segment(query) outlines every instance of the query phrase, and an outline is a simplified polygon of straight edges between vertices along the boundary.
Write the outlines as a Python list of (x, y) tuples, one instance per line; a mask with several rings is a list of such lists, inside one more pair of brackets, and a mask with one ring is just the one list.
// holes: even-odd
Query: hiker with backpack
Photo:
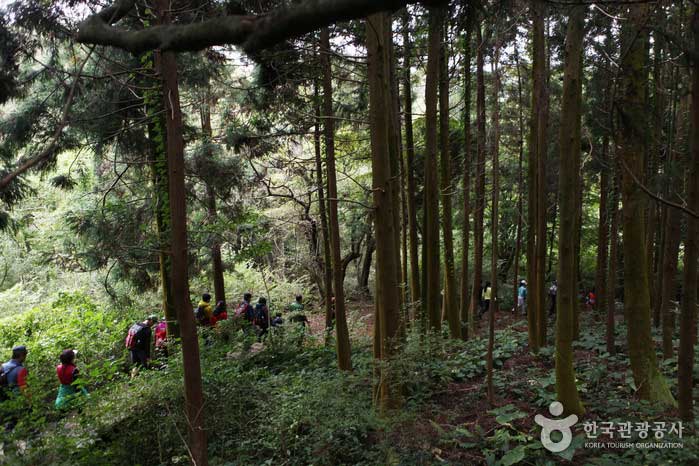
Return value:
[[(27, 381), (28, 371), (24, 366), (28, 353), (26, 346), (21, 345), (12, 348), (12, 356), (10, 360), (0, 366), (0, 401), (4, 401), (22, 394), (27, 401), (31, 402), (31, 396), (28, 390)], [(21, 412), (20, 408), (12, 407), (2, 413), (6, 431), (12, 430), (18, 421)]]
[(243, 299), (237, 307), (234, 314), (236, 318), (245, 320), (252, 323), (254, 316), (254, 309), (251, 303), (252, 297), (251, 293), (244, 293)]
[(215, 326), (217, 322), (227, 320), (228, 316), (225, 301), (219, 301), (213, 311), (212, 316), (212, 325)]
[(167, 357), (167, 323), (165, 317), (162, 317), (156, 326), (154, 331), (155, 339), (155, 347), (156, 357)]
[(28, 372), (24, 364), (28, 354), (26, 346), (21, 345), (12, 348), (12, 356), (10, 360), (2, 365), (0, 371), (0, 389), (4, 392), (3, 399), (9, 392), (17, 394), (22, 394), (29, 398), (29, 393), (27, 389), (27, 380)]
[(213, 315), (213, 310), (211, 304), (211, 295), (208, 293), (204, 293), (201, 300), (198, 304), (198, 306), (195, 312), (195, 317), (198, 324), (202, 326), (209, 326), (213, 325), (212, 321)]
[(60, 363), (56, 368), (56, 373), (60, 383), (56, 400), (55, 401), (55, 407), (60, 410), (68, 409), (73, 406), (79, 395), (87, 396), (89, 392), (83, 387), (75, 385), (79, 375), (79, 371), (75, 364), (77, 351), (71, 349), (67, 349), (62, 352), (59, 358)]
[(258, 336), (258, 341), (261, 341), (262, 337), (267, 334), (270, 323), (269, 315), (269, 311), (265, 297), (260, 297), (255, 307), (254, 312), (253, 324), (256, 328), (256, 332)]
[(135, 366), (134, 369), (141, 367), (148, 367), (150, 359), (152, 328), (158, 320), (157, 316), (151, 314), (145, 321), (136, 323), (131, 326), (126, 337), (125, 346), (129, 350), (131, 363)]
[(305, 308), (302, 295), (297, 295), (295, 298), (295, 302), (291, 303), (288, 308), (290, 313), (289, 320), (290, 322), (299, 323), (304, 327), (308, 324), (308, 320), (306, 316), (303, 312)]

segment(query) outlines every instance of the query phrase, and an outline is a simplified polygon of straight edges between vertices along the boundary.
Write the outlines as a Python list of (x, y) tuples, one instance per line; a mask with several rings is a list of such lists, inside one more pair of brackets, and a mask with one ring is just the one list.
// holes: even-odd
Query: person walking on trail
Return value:
[(213, 324), (215, 326), (217, 322), (229, 319), (228, 318), (226, 303), (223, 301), (219, 301), (214, 309), (212, 314)]
[(526, 315), (527, 309), (527, 283), (525, 280), (521, 280), (520, 285), (518, 288), (518, 310), (522, 315)]
[(148, 367), (151, 354), (151, 345), (152, 327), (156, 324), (158, 320), (157, 316), (153, 315), (148, 317), (145, 321), (133, 324), (129, 330), (126, 339), (125, 344), (130, 353), (130, 357), (131, 363), (135, 366), (134, 369), (141, 367)]
[(290, 322), (299, 323), (305, 328), (308, 323), (308, 319), (304, 313), (305, 307), (303, 303), (303, 299), (302, 295), (297, 295), (294, 302), (289, 305), (289, 310), (290, 314), (289, 319)]
[(242, 318), (251, 323), (252, 323), (254, 316), (254, 309), (251, 303), (252, 297), (251, 293), (246, 293), (243, 295), (243, 299), (237, 307), (235, 311), (235, 318)]
[(596, 297), (595, 288), (593, 287), (588, 293), (586, 297), (586, 303), (588, 311), (592, 311), (595, 310), (596, 304)]
[(27, 346), (21, 345), (12, 348), (12, 356), (10, 360), (3, 364), (0, 370), (0, 399), (7, 397), (10, 392), (17, 394), (22, 394), (29, 398), (29, 393), (27, 387), (27, 381), (28, 371), (24, 364), (28, 354)]
[(267, 302), (265, 297), (260, 297), (255, 307), (254, 312), (253, 324), (257, 329), (258, 337), (258, 341), (261, 341), (262, 337), (267, 333), (269, 326), (270, 322), (269, 317), (269, 310), (267, 306)]
[(483, 289), (483, 306), (482, 311), (480, 315), (481, 315), (489, 311), (491, 299), (492, 291), (491, 282), (487, 280)]
[[(25, 399), (31, 403), (31, 396), (28, 389), (27, 380), (28, 372), (24, 364), (29, 353), (25, 345), (13, 347), (11, 359), (0, 367), (0, 401), (4, 401), (17, 396), (22, 395)], [(6, 432), (13, 430), (19, 419), (24, 407), (11, 407), (3, 411), (3, 421)]]
[(556, 311), (557, 288), (557, 281), (553, 280), (551, 285), (548, 291), (549, 300), (550, 300), (549, 306), (549, 310), (548, 315), (555, 315)]
[(63, 351), (59, 358), (61, 363), (56, 368), (56, 373), (60, 383), (57, 397), (55, 401), (55, 407), (60, 410), (67, 409), (74, 405), (78, 395), (88, 395), (87, 390), (83, 387), (75, 385), (79, 375), (79, 371), (75, 363), (77, 351), (70, 349)]
[(203, 326), (209, 326), (213, 325), (213, 309), (211, 305), (211, 295), (208, 293), (204, 293), (201, 300), (198, 304), (198, 306), (195, 312), (195, 316), (198, 323)]
[(167, 357), (167, 323), (165, 317), (162, 317), (156, 326), (154, 331), (155, 343), (155, 347), (156, 357)]

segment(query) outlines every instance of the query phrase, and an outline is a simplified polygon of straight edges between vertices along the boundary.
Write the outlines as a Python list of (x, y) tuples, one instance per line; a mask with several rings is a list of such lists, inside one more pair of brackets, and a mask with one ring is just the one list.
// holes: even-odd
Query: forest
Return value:
[(699, 278), (699, 2), (693, 0), (0, 0), (0, 465), (554, 465), (697, 465), (697, 322)]

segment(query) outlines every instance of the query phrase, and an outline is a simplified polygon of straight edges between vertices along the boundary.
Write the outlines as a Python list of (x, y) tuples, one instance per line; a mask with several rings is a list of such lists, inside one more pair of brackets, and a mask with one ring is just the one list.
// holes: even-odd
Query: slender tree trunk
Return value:
[(316, 180), (318, 195), (318, 207), (321, 223), (323, 255), (323, 262), (322, 267), (324, 275), (325, 301), (324, 305), (325, 309), (325, 323), (326, 333), (329, 333), (333, 326), (332, 279), (332, 264), (326, 203), (325, 194), (325, 185), (323, 179), (323, 170), (321, 152), (321, 115), (320, 102), (318, 90), (318, 84), (316, 81), (315, 86), (316, 121), (314, 128), (314, 139)]
[(607, 317), (606, 326), (606, 347), (607, 351), (610, 355), (614, 355), (616, 351), (615, 346), (615, 324), (616, 302), (618, 250), (619, 216), (619, 164), (617, 159), (618, 155), (615, 155), (612, 160), (613, 167), (612, 188), (610, 207), (611, 216), (610, 223), (610, 238), (609, 263), (607, 277), (607, 298), (606, 313)]
[[(698, 277), (697, 262), (699, 258), (699, 221), (694, 217), (687, 216), (687, 238), (685, 242), (684, 263), (683, 299), (680, 320), (680, 342), (678, 360), (678, 392), (680, 415), (683, 421), (690, 422), (694, 420), (693, 405), (693, 382), (692, 373), (694, 365), (694, 347), (696, 335), (697, 289)], [(694, 61), (692, 65), (691, 138), (691, 154), (689, 166), (688, 205), (695, 212), (699, 212), (699, 62)], [(695, 49), (699, 47), (699, 7), (695, 7), (691, 22), (691, 29), (693, 36)]]
[(569, 15), (565, 49), (565, 63), (560, 128), (560, 149), (559, 200), (561, 209), (559, 235), (558, 279), (555, 362), (557, 398), (563, 404), (565, 413), (582, 415), (584, 411), (576, 386), (573, 359), (574, 316), (577, 305), (577, 275), (575, 255), (575, 244), (571, 240), (575, 235), (580, 198), (578, 192), (580, 174), (581, 128), (582, 72), (585, 7), (581, 5), (572, 7)]
[(600, 178), (599, 215), (597, 246), (596, 274), (595, 283), (595, 290), (597, 297), (597, 304), (599, 309), (606, 309), (606, 286), (608, 251), (608, 236), (609, 232), (608, 211), (609, 170), (606, 166), (609, 159), (608, 155), (609, 149), (609, 135), (604, 135), (602, 145), (602, 156), (601, 154), (603, 168), (601, 169)]
[[(549, 110), (548, 79), (541, 79), (540, 93), (541, 107), (538, 117), (539, 121), (537, 128), (538, 133), (537, 152), (537, 218), (536, 225), (537, 231), (536, 236), (537, 240), (536, 247), (536, 278), (533, 285), (528, 287), (535, 293), (535, 303), (537, 311), (537, 323), (538, 327), (537, 336), (539, 340), (539, 347), (547, 346), (547, 332), (548, 316), (545, 304), (545, 277), (547, 225), (546, 174), (545, 164), (547, 157), (548, 143), (548, 116)], [(537, 41), (540, 49), (538, 53), (545, 67), (542, 71), (544, 75), (549, 76), (550, 65), (548, 61), (549, 57), (545, 53), (546, 41), (543, 32)], [(540, 13), (542, 25), (545, 15), (545, 7), (542, 1), (540, 5), (541, 9)]]
[(460, 307), (460, 318), (462, 325), (467, 324), (462, 329), (462, 338), (466, 339), (475, 333), (475, 321), (473, 313), (469, 311), (469, 257), (470, 235), (471, 195), (471, 148), (472, 142), (471, 129), (471, 61), (472, 9), (469, 5), (467, 12), (465, 31), (463, 56), (464, 64), (464, 81), (463, 85), (464, 99), (463, 121), (464, 135), (463, 178), (463, 212), (464, 222), (462, 232), (462, 245)]
[(539, 292), (542, 284), (537, 283), (540, 277), (539, 262), (542, 242), (545, 250), (545, 222), (544, 226), (544, 237), (540, 236), (542, 219), (545, 221), (545, 207), (541, 193), (545, 179), (542, 167), (545, 154), (546, 118), (546, 82), (545, 75), (546, 67), (544, 25), (544, 6), (542, 1), (536, 0), (531, 7), (533, 19), (532, 41), (533, 59), (532, 70), (533, 80), (529, 151), (530, 155), (528, 167), (528, 199), (527, 279), (528, 283), (527, 309), (529, 333), (529, 343), (531, 351), (536, 353), (545, 342), (546, 314), (541, 306)]
[(517, 309), (518, 287), (519, 282), (523, 216), (524, 215), (523, 208), (523, 185), (524, 187), (523, 176), (524, 140), (524, 120), (523, 111), (522, 80), (518, 47), (516, 43), (514, 47), (517, 79), (518, 113), (518, 135), (519, 139), (518, 144), (519, 151), (518, 155), (517, 216), (517, 222), (516, 239), (514, 257), (513, 301), (513, 312), (516, 317)]
[[(169, 252), (170, 248), (169, 199), (168, 166), (165, 116), (159, 112), (163, 109), (162, 93), (150, 89), (144, 92), (144, 101), (147, 114), (151, 117), (148, 126), (148, 139), (150, 143), (150, 156), (149, 163), (153, 187), (154, 209), (156, 224), (156, 235), (158, 243), (158, 252), (162, 303), (162, 307), (168, 326), (168, 333), (173, 338), (178, 338), (180, 334), (178, 321), (173, 302), (171, 283), (171, 262)], [(160, 75), (160, 52), (149, 53), (146, 66)]]
[[(678, 256), (681, 237), (681, 227), (682, 219), (681, 212), (674, 208), (666, 208), (664, 228), (664, 235), (660, 278), (662, 285), (658, 298), (660, 302), (659, 311), (662, 323), (662, 336), (663, 356), (666, 360), (673, 356), (673, 337), (675, 326), (674, 312), (671, 308), (671, 302), (676, 297)], [(669, 156), (666, 173), (676, 176), (668, 181), (667, 198), (674, 203), (682, 204), (682, 198), (681, 194), (683, 182), (678, 175), (683, 171), (677, 166), (681, 163), (677, 155), (677, 151), (672, 151)], [(681, 102), (678, 114), (677, 139), (681, 141), (687, 128), (688, 118), (689, 96)]]
[(499, 39), (497, 36), (493, 59), (493, 71), (494, 75), (492, 120), (493, 128), (492, 167), (492, 197), (491, 220), (491, 300), (488, 315), (489, 324), (487, 358), (486, 364), (487, 368), (487, 398), (490, 405), (494, 407), (495, 397), (493, 381), (493, 359), (495, 323), (495, 315), (499, 309), (498, 292), (498, 245), (499, 231), (498, 227), (499, 187), (499, 162), (500, 116), (499, 104), (500, 84), (499, 64), (500, 54), (500, 46)]
[[(391, 114), (394, 109), (390, 81), (390, 45), (387, 41), (390, 29), (390, 16), (385, 13), (369, 16), (367, 23), (368, 81), (369, 79), (373, 192), (375, 213), (374, 217), (377, 248), (377, 302), (379, 311), (380, 335), (377, 357), (385, 363), (391, 360), (398, 350), (398, 340), (401, 332), (400, 325), (400, 265), (398, 261), (399, 244), (395, 242), (395, 230), (397, 226), (393, 210), (399, 208), (399, 201), (393, 197), (395, 192), (392, 188), (391, 149)], [(400, 389), (388, 366), (383, 364), (380, 369), (380, 377), (378, 393), (381, 412), (385, 413), (401, 404)]]
[(425, 307), (429, 317), (429, 326), (431, 330), (439, 331), (441, 327), (440, 309), (441, 305), (440, 260), (438, 173), (438, 137), (437, 110), (441, 32), (444, 15), (442, 8), (432, 8), (429, 13), (428, 56), (425, 90), (425, 187), (425, 209), (424, 213), (425, 219), (424, 239), (423, 246), (426, 250), (426, 261), (424, 266), (427, 270)]
[(410, 269), (410, 291), (411, 301), (415, 302), (420, 299), (420, 276), (418, 250), (417, 220), (415, 176), (415, 152), (413, 131), (412, 114), (411, 64), (412, 45), (409, 32), (409, 16), (407, 10), (402, 13), (403, 25), (403, 42), (404, 46), (403, 75), (403, 84), (405, 139), (405, 147), (407, 171), (407, 199)]
[[(225, 288), (221, 250), (221, 243), (216, 234), (211, 247), (212, 270), (215, 300), (216, 303), (226, 301), (225, 296)], [(200, 114), (201, 118), (201, 123), (207, 155), (213, 157), (212, 145), (213, 143), (213, 136), (211, 122), (211, 105), (213, 105), (213, 100), (210, 94), (210, 90), (207, 89), (206, 101), (202, 106)], [(214, 190), (208, 185), (206, 186), (207, 198), (207, 206), (208, 220), (211, 224), (215, 223), (217, 219), (216, 196)]]
[[(473, 284), (471, 294), (471, 304), (470, 313), (475, 314), (479, 306), (481, 294), (483, 259), (485, 192), (485, 146), (486, 142), (485, 121), (485, 96), (483, 46), (480, 18), (475, 26), (477, 46), (476, 55), (476, 71), (477, 83), (476, 96), (477, 144), (476, 181), (474, 224), (474, 263)], [(475, 324), (471, 336), (475, 336)]]
[(329, 32), (328, 28), (322, 28), (321, 33), (320, 58), (323, 76), (323, 104), (324, 132), (326, 155), (326, 164), (328, 184), (330, 241), (334, 283), (336, 344), (338, 367), (342, 370), (351, 370), (351, 357), (349, 335), (346, 317), (345, 298), (344, 293), (338, 213), (338, 198), (335, 162), (333, 97), (332, 96), (332, 75), (330, 59), (330, 49)]
[(456, 284), (453, 239), (452, 210), (452, 190), (453, 190), (450, 161), (449, 138), (450, 132), (448, 59), (446, 45), (448, 27), (444, 26), (444, 39), (441, 43), (440, 52), (439, 97), (440, 129), (440, 172), (442, 211), (442, 225), (444, 245), (445, 290), (444, 295), (446, 316), (448, 321), (451, 338), (461, 338), (461, 327), (458, 308), (456, 300)]
[(373, 256), (376, 246), (375, 240), (371, 231), (369, 231), (366, 242), (366, 249), (363, 255), (360, 267), (359, 281), (358, 285), (360, 290), (369, 293), (369, 278)]
[[(173, 303), (180, 326), (184, 377), (185, 411), (189, 432), (189, 449), (193, 463), (198, 466), (208, 465), (207, 442), (203, 411), (204, 405), (198, 340), (197, 331), (189, 295), (186, 192), (185, 183), (184, 143), (182, 135), (182, 117), (179, 100), (177, 63), (175, 52), (165, 50), (162, 54), (160, 71), (163, 79), (163, 96), (166, 120), (169, 190), (170, 220), (172, 237), (171, 242), (172, 285)], [(161, 24), (170, 24), (169, 6), (165, 0), (158, 0), (156, 6)]]
[(647, 260), (645, 249), (645, 231), (644, 216), (646, 196), (633, 178), (643, 178), (645, 140), (647, 132), (645, 103), (647, 50), (648, 32), (644, 25), (650, 11), (649, 4), (639, 4), (628, 7), (629, 20), (622, 25), (622, 58), (620, 70), (619, 94), (617, 122), (619, 129), (616, 142), (622, 171), (624, 278), (624, 304), (628, 333), (629, 358), (639, 396), (643, 399), (674, 405), (674, 400), (666, 383), (657, 366), (655, 347), (651, 334), (651, 318)]

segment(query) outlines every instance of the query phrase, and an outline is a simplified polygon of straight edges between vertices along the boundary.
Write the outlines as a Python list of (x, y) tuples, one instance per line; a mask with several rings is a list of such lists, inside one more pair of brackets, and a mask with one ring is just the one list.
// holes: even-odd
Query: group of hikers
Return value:
[[(513, 307), (512, 312), (522, 315), (527, 315), (527, 280), (521, 279), (517, 288), (517, 301), (515, 307)], [(478, 315), (479, 317), (490, 309), (490, 302), (492, 298), (492, 289), (490, 281), (486, 281), (480, 290), (480, 302)], [(595, 288), (593, 287), (587, 290), (581, 289), (579, 298), (581, 303), (585, 304), (587, 310), (591, 311), (595, 309), (597, 300)], [(548, 290), (548, 315), (555, 315), (556, 311), (557, 290), (558, 290), (557, 282), (554, 278)]]
[[(167, 320), (151, 314), (143, 321), (135, 323), (129, 327), (125, 340), (125, 346), (129, 353), (129, 360), (134, 370), (133, 375), (141, 368), (149, 367), (152, 348), (160, 359), (167, 356)], [(28, 371), (25, 364), (29, 351), (25, 345), (17, 345), (12, 350), (11, 359), (0, 366), (0, 402), (13, 397), (24, 396), (30, 402), (31, 395), (27, 385)], [(77, 351), (73, 349), (65, 349), (58, 357), (59, 363), (56, 367), (56, 375), (60, 384), (54, 406), (61, 411), (73, 406), (78, 397), (88, 395), (79, 378), (80, 372), (76, 364)], [(242, 300), (236, 308), (233, 317), (247, 323), (242, 327), (246, 333), (255, 332), (259, 342), (268, 332), (270, 327), (281, 327), (284, 323), (282, 312), (278, 312), (271, 318), (266, 298), (259, 297), (256, 304), (252, 305), (252, 293), (245, 293)], [(198, 325), (209, 328), (216, 327), (218, 323), (229, 318), (225, 303), (220, 301), (212, 308), (210, 294), (205, 293), (194, 312)], [(302, 295), (297, 295), (292, 303), (287, 306), (289, 313), (288, 320), (306, 326), (309, 322), (304, 313), (305, 308)], [(6, 429), (13, 429), (18, 417), (10, 414), (4, 423)]]

